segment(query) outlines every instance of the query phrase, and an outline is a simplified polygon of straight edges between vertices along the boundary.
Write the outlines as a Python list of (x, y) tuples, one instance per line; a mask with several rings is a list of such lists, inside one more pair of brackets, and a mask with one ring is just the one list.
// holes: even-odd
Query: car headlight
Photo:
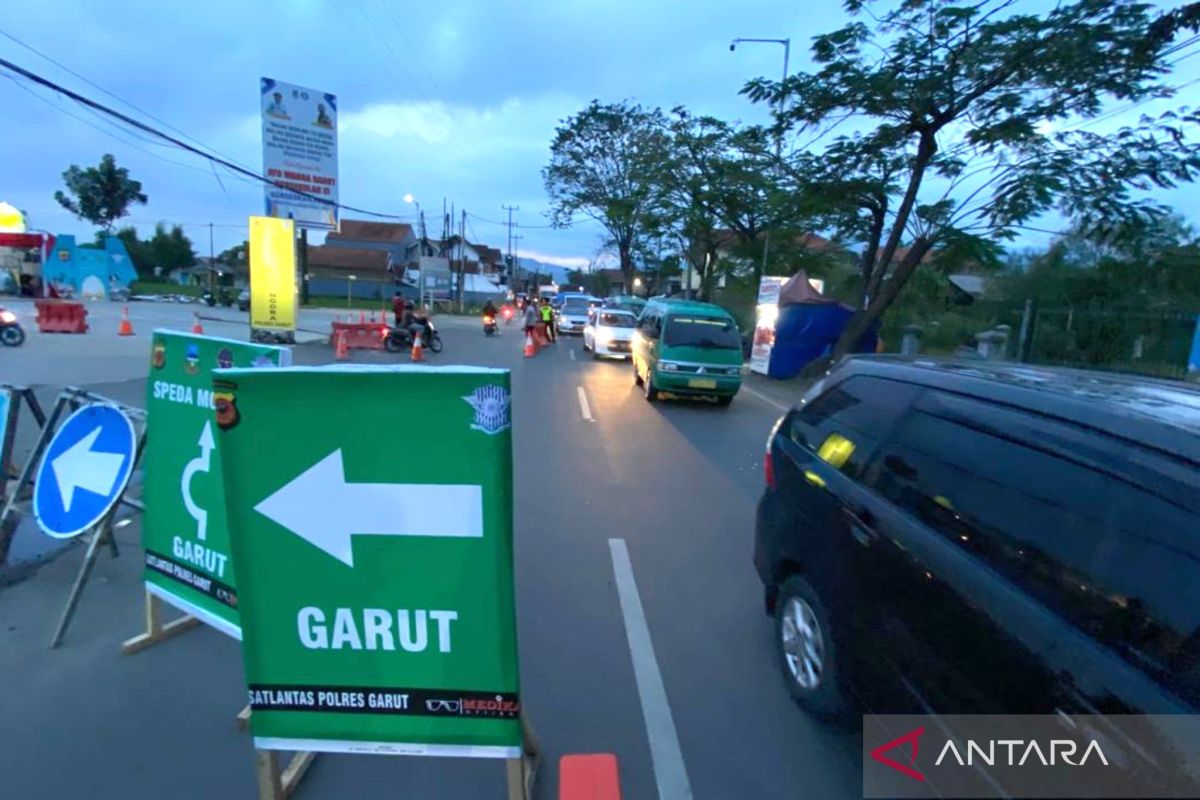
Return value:
[(665, 371), (676, 371), (679, 369), (678, 365), (672, 362), (668, 362), (660, 361), (658, 365), (658, 369)]

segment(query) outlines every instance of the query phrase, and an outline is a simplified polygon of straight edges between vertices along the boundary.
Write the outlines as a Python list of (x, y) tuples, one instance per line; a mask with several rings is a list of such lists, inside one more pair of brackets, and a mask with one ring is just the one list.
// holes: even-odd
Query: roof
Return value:
[(855, 372), (917, 383), (1012, 406), (1093, 429), (1200, 464), (1200, 386), (1131, 375), (1009, 362), (961, 361), (920, 357), (911, 359), (895, 356), (855, 356), (847, 361), (847, 367)]
[(310, 268), (332, 268), (344, 270), (357, 270), (368, 272), (386, 273), (390, 262), (389, 253), (384, 250), (373, 250), (321, 245), (323, 246), (308, 246), (308, 264)]
[(661, 298), (655, 297), (648, 302), (648, 306), (658, 304), (665, 305), (671, 312), (694, 313), (711, 313), (716, 312), (724, 316), (731, 316), (727, 310), (716, 304), (680, 298)]
[(976, 297), (983, 294), (987, 284), (987, 280), (984, 276), (968, 274), (954, 274), (947, 276), (948, 281), (955, 287), (968, 294)]
[(330, 232), (326, 238), (326, 242), (348, 240), (371, 241), (393, 243), (402, 243), (415, 236), (411, 225), (400, 223), (381, 222), (347, 219), (341, 219), (338, 232)]

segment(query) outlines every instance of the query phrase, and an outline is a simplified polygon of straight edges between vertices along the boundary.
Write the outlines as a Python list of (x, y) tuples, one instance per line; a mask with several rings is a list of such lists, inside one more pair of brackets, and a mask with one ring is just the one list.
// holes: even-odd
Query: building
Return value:
[(396, 291), (402, 291), (391, 252), (386, 249), (354, 248), (341, 246), (321, 245), (308, 247), (308, 290), (310, 296), (354, 297), (371, 300), (384, 300), (393, 296)]
[[(379, 251), (387, 252), (397, 278), (402, 276), (404, 268), (417, 263), (421, 255), (421, 244), (411, 224), (342, 219), (339, 231), (328, 233), (323, 246), (330, 248)], [(430, 252), (424, 255), (434, 255)]]

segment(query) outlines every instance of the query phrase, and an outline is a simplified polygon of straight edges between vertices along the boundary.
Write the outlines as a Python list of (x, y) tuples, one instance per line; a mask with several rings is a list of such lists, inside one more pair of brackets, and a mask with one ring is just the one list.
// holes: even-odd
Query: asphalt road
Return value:
[[(705, 403), (645, 402), (626, 362), (593, 362), (576, 338), (564, 338), (532, 359), (523, 359), (517, 328), (488, 340), (471, 323), (444, 323), (446, 350), (430, 362), (511, 367), (517, 483), (516, 561), (523, 702), (542, 745), (544, 760), (538, 798), (557, 798), (557, 761), (565, 753), (612, 752), (618, 756), (624, 797), (705, 798), (836, 798), (861, 796), (860, 739), (810, 719), (791, 703), (782, 684), (751, 558), (754, 504), (761, 487), (761, 457), (766, 435), (785, 397), (743, 392), (727, 410)], [(251, 744), (231, 723), (243, 696), (237, 644), (212, 630), (195, 631), (130, 658), (118, 655), (119, 642), (138, 630), (141, 601), (136, 524), (124, 529), (121, 559), (101, 558), (64, 648), (51, 653), (43, 646), (81, 553), (75, 549), (0, 596), (0, 796), (19, 798), (82, 795), (136, 798), (253, 797)], [(304, 800), (350, 797), (503, 797), (503, 767), (489, 762), (327, 755), (319, 757), (296, 796)], [(104, 386), (110, 394), (135, 403), (144, 391), (141, 379)], [(298, 347), (297, 363), (322, 363), (332, 357), (327, 347)], [(360, 353), (355, 360), (383, 364), (396, 357)]]

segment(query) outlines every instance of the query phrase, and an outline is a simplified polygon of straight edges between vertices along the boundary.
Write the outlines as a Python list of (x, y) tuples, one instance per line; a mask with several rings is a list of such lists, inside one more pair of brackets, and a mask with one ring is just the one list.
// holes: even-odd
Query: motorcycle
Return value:
[(15, 313), (4, 309), (0, 307), (0, 344), (10, 347), (17, 347), (25, 341), (25, 333), (18, 321)]
[(495, 317), (491, 315), (485, 315), (483, 318), (483, 329), (486, 336), (489, 337), (496, 335), (498, 332), (498, 328), (496, 322)]
[(506, 325), (509, 325), (513, 322), (514, 312), (512, 305), (504, 305), (502, 309), (502, 315), (504, 318)]
[[(382, 330), (382, 334), (385, 348), (388, 352), (397, 353), (412, 348), (413, 342), (412, 332), (406, 328), (398, 326), (385, 326)], [(423, 336), (421, 345), (434, 353), (439, 353), (442, 349), (442, 341), (434, 323), (431, 319), (428, 323), (429, 330), (428, 341)]]
[(216, 298), (212, 292), (206, 289), (202, 294), (200, 300), (210, 308), (216, 306)]

